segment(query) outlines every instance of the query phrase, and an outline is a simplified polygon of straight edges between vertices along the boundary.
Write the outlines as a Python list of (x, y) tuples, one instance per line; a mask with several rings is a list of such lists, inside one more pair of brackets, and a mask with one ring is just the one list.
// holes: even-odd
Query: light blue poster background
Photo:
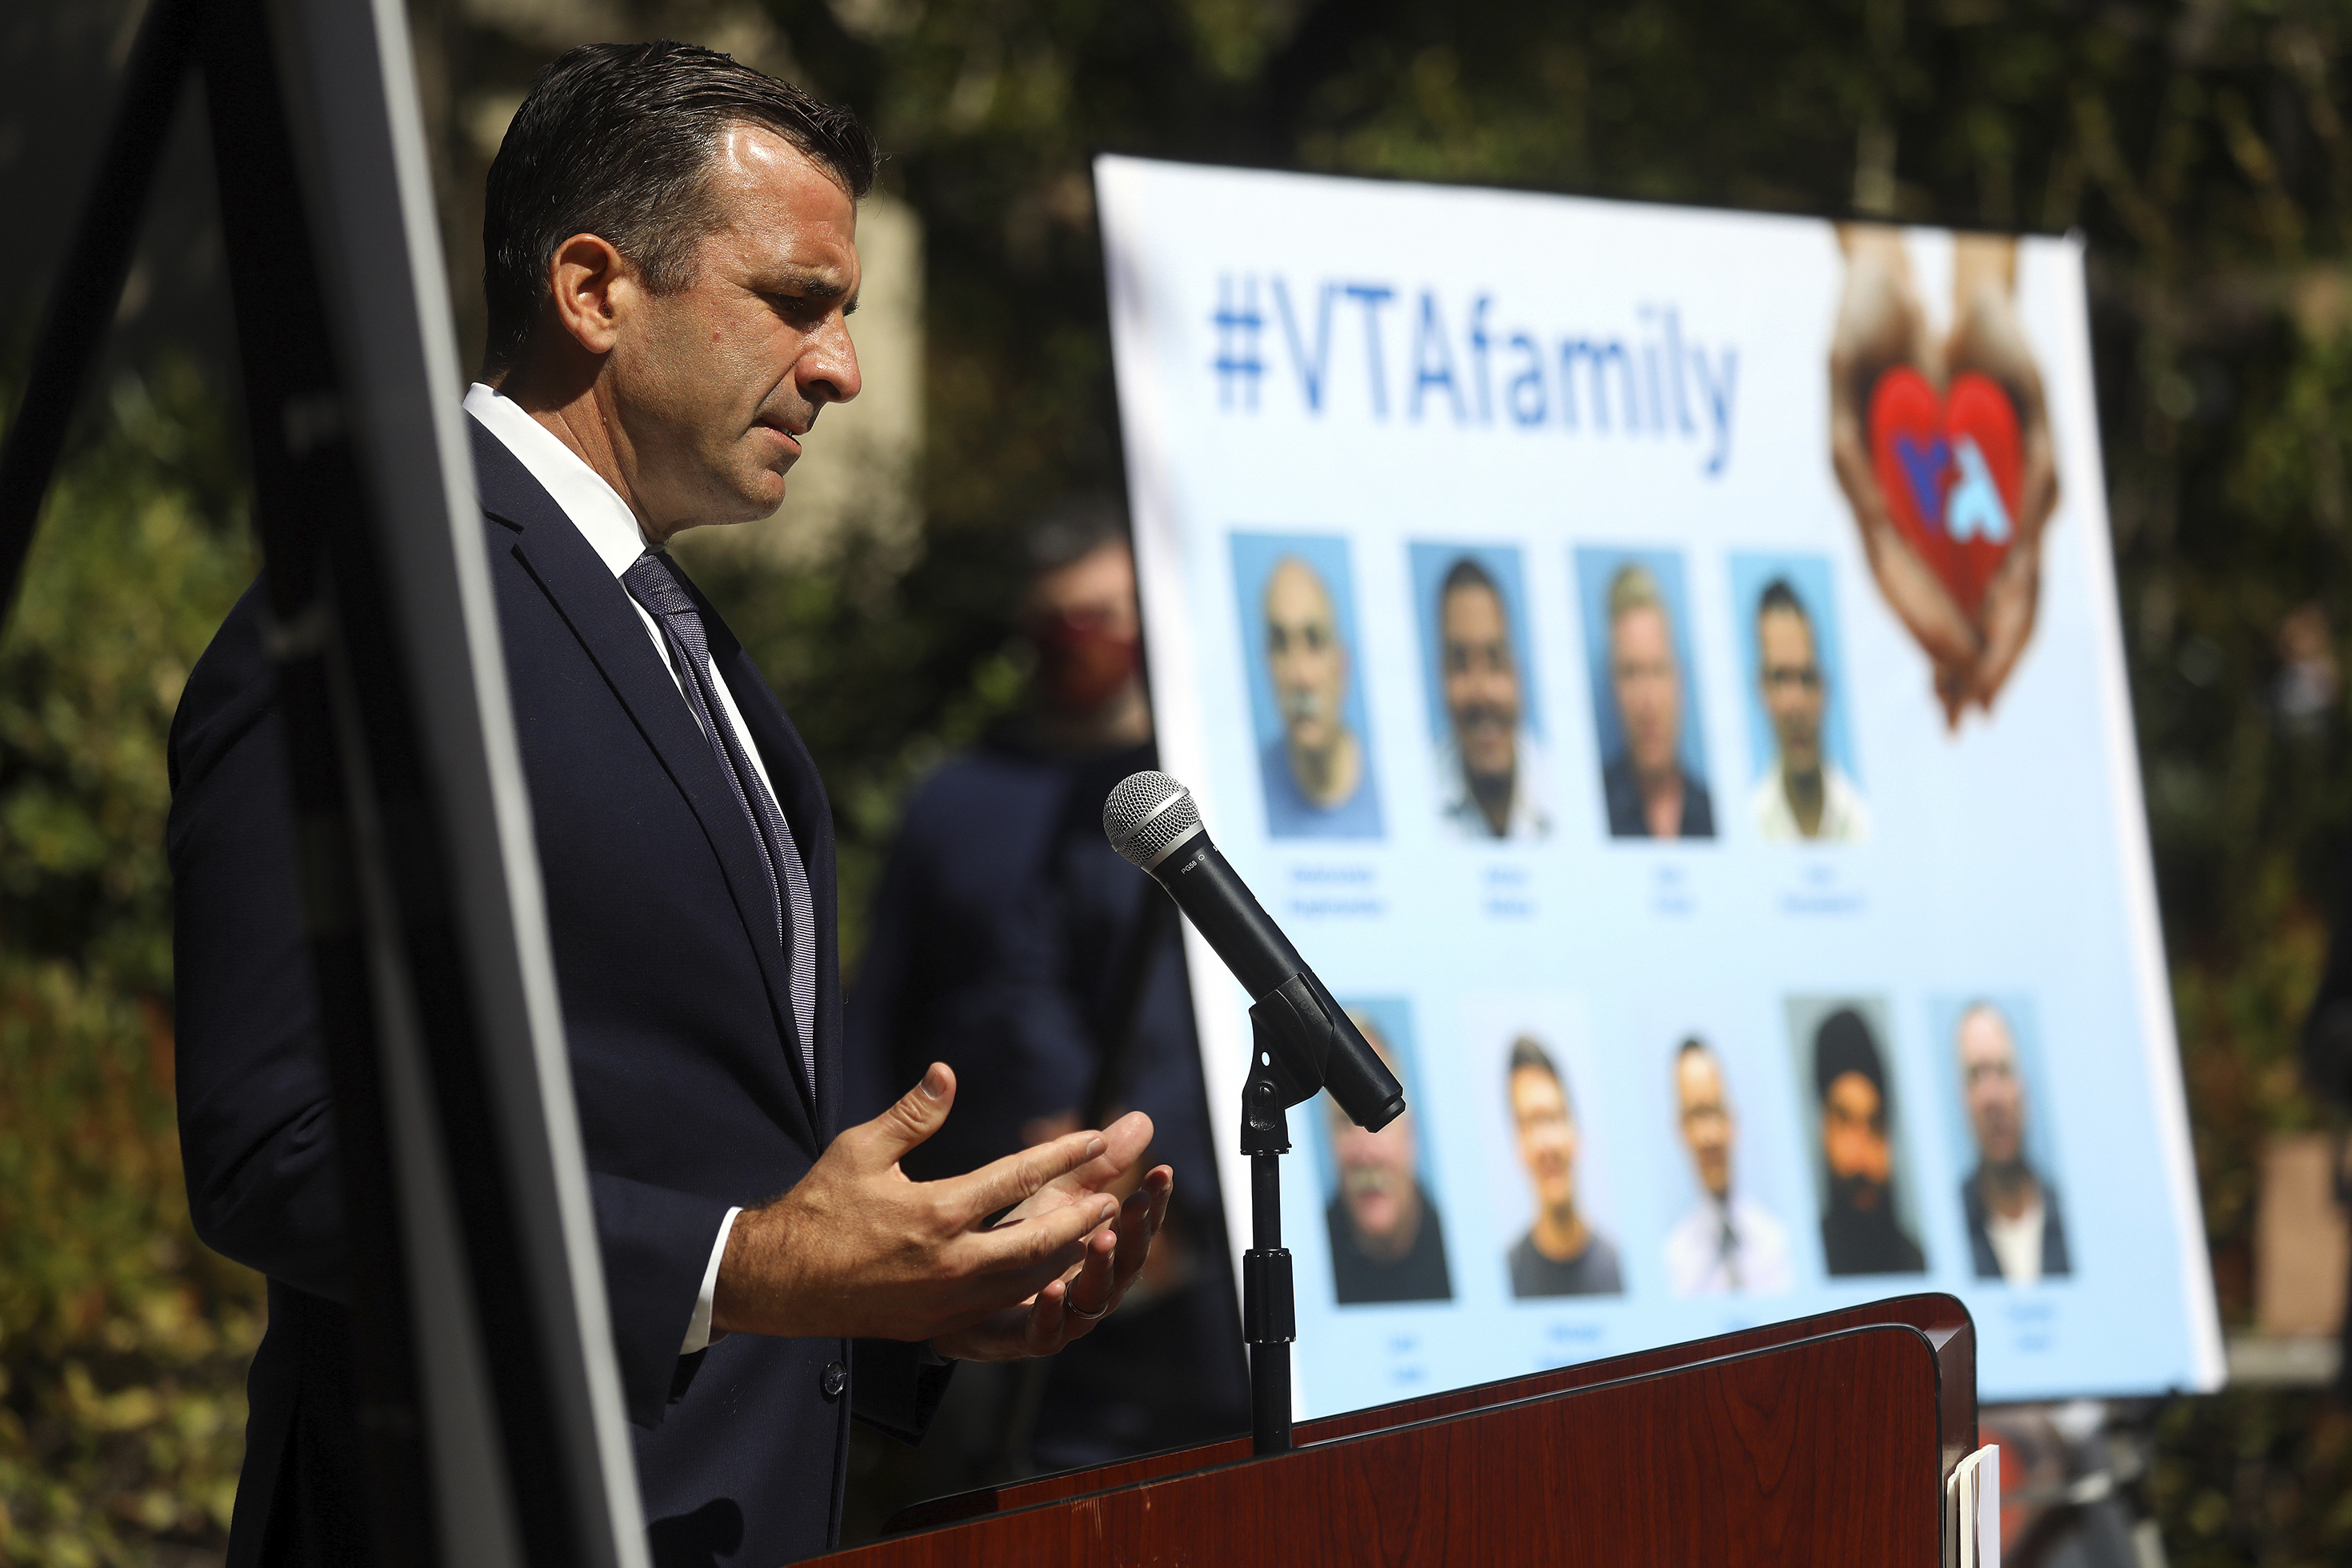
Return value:
[[(1627, 1051), (1644, 1091), (1646, 1121), (1633, 1126), (1651, 1156), (1642, 1175), (1659, 1199), (1660, 1265), (1664, 1232), (1700, 1205), (1703, 1193), (1681, 1130), (1675, 1068), (1684, 1041), (1696, 1038), (1717, 1056), (1734, 1126), (1731, 1163), (1733, 1194), (1760, 1206), (1783, 1229), (1800, 1278), (1819, 1277), (1817, 1208), (1801, 1173), (1795, 1129), (1801, 1124), (1779, 1035), (1759, 1031), (1734, 999), (1692, 990), (1641, 999), (1634, 1015)], [(1727, 1298), (1719, 1306), (1750, 1306), (1769, 1316), (1773, 1298)], [(1753, 1320), (1757, 1313), (1727, 1312), (1726, 1327)]]
[(1589, 678), (1592, 697), (1598, 754), (1603, 768), (1619, 756), (1624, 746), (1622, 721), (1616, 707), (1609, 668), (1611, 624), (1607, 605), (1612, 584), (1622, 569), (1634, 564), (1646, 569), (1654, 580), (1665, 609), (1679, 671), (1682, 724), (1677, 751), (1684, 772), (1704, 786), (1714, 787), (1706, 764), (1700, 699), (1696, 688), (1689, 622), (1690, 609), (1680, 555), (1669, 551), (1579, 547), (1575, 552)]
[[(1409, 1000), (1396, 997), (1351, 996), (1339, 997), (1342, 1006), (1370, 1017), (1380, 1038), (1396, 1058), (1396, 1070), (1411, 1105), (1421, 1103), (1424, 1079), (1420, 1069)], [(1318, 1096), (1292, 1113), (1304, 1126), (1294, 1124), (1294, 1134), (1304, 1131), (1303, 1147), (1310, 1152), (1321, 1198), (1326, 1205), (1339, 1195), (1339, 1173), (1330, 1127), (1332, 1103), (1328, 1096)], [(1425, 1197), (1443, 1215), (1449, 1205), (1438, 1188), (1432, 1132), (1424, 1118), (1416, 1115), (1413, 1130), (1418, 1147), (1416, 1171)]]
[[(2028, 1163), (2053, 1193), (2062, 1215), (2071, 1219), (2070, 1184), (2053, 1129), (2054, 1121), (2034, 1005), (2029, 997), (2011, 994), (1952, 994), (1927, 997), (1925, 1011), (1931, 1070), (1941, 1074), (1936, 1097), (1945, 1137), (1954, 1152), (1955, 1182), (1965, 1182), (1976, 1169), (1979, 1158), (1965, 1105), (1965, 1084), (1958, 1053), (1958, 1030), (1962, 1016), (1978, 1005), (1990, 1005), (2007, 1022), (2015, 1049), (2018, 1074), (2024, 1097), (2024, 1151)], [(2081, 1243), (2068, 1226), (2072, 1266), (2080, 1267)]]
[(1741, 709), (1747, 719), (1748, 764), (1740, 794), (1753, 788), (1778, 762), (1778, 744), (1763, 699), (1757, 611), (1764, 592), (1776, 580), (1784, 581), (1805, 609), (1813, 632), (1816, 658), (1826, 684), (1822, 745), (1827, 758), (1858, 784), (1866, 782), (1853, 746), (1846, 716), (1845, 669), (1829, 563), (1820, 556), (1759, 554), (1733, 552), (1728, 559), (1734, 619), (1729, 629), (1740, 655)]
[(1508, 546), (1416, 542), (1410, 545), (1414, 608), (1423, 641), (1429, 733), (1433, 742), (1444, 743), (1451, 735), (1451, 721), (1444, 695), (1439, 599), (1444, 581), (1457, 563), (1467, 559), (1486, 571), (1501, 596), (1518, 670), (1523, 725), (1540, 741), (1545, 733), (1537, 666), (1530, 653), (1528, 615), (1519, 552)]
[[(1918, 1084), (1914, 1081), (1897, 1043), (1885, 997), (1867, 994), (1792, 995), (1784, 1005), (1787, 1062), (1811, 1180), (1811, 1213), (1817, 1217), (1828, 1208), (1830, 1178), (1822, 1140), (1822, 1090), (1816, 1074), (1816, 1030), (1832, 1014), (1849, 1008), (1863, 1019), (1880, 1053), (1885, 1079), (1882, 1091), (1893, 1173), (1890, 1186), (1895, 1214), (1901, 1230), (1923, 1247), (1928, 1266), (1922, 1275), (1935, 1273), (1939, 1252), (1922, 1217), (1931, 1198), (1923, 1203), (1917, 1128), (1926, 1121)], [(1891, 1275), (1880, 1294), (1896, 1293), (1904, 1283)]]
[[(1509, 1060), (1514, 1042), (1524, 1037), (1537, 1044), (1554, 1062), (1567, 1093), (1576, 1137), (1574, 1179), (1578, 1209), (1592, 1230), (1616, 1249), (1622, 1268), (1628, 1239), (1618, 1165), (1629, 1152), (1614, 1109), (1613, 1074), (1602, 1068), (1582, 998), (1573, 993), (1498, 991), (1465, 995), (1456, 1020), (1462, 1063), (1461, 1089), (1475, 1100), (1486, 1168), (1479, 1190), (1487, 1195), (1474, 1232), (1466, 1220), (1464, 1247), (1484, 1255), (1464, 1271), (1479, 1293), (1515, 1310), (1547, 1305), (1512, 1300), (1505, 1259), (1509, 1248), (1527, 1234), (1538, 1216), (1532, 1180), (1523, 1162), (1509, 1100)], [(1570, 1331), (1580, 1336), (1585, 1326), (1576, 1323)]]
[[(1328, 595), (1346, 672), (1339, 707), (1342, 722), (1365, 748), (1365, 769), (1352, 812), (1335, 813), (1327, 832), (1336, 837), (1377, 837), (1381, 831), (1380, 784), (1374, 766), (1360, 670), (1354, 590), (1345, 538), (1319, 535), (1277, 535), (1236, 531), (1232, 538), (1234, 581), (1249, 669), (1249, 709), (1261, 764), (1260, 780), (1269, 824), (1280, 818), (1275, 797), (1283, 785), (1274, 771), (1281, 765), (1275, 753), (1284, 740), (1285, 725), (1269, 666), (1265, 603), (1269, 577), (1284, 560), (1300, 561), (1317, 575)], [(1270, 826), (1276, 836), (1296, 836)]]
[[(2046, 388), (2060, 501), (2042, 537), (2036, 627), (1994, 708), (1947, 725), (1928, 660), (1883, 596), (1830, 458), (1827, 366), (1844, 267), (1832, 226), (1811, 220), (1103, 159), (1097, 165), (1117, 373), (1162, 765), (1193, 787), (1211, 833), (1334, 993), (1409, 1002), (1425, 1164), (1442, 1199), (1456, 1296), (1448, 1303), (1334, 1308), (1316, 1154), (1287, 1163), (1284, 1222), (1298, 1266), (1297, 1405), (1317, 1415), (1927, 1288), (1957, 1294), (1977, 1317), (1981, 1397), (2000, 1400), (2215, 1387), (2223, 1373), (2150, 870), (2100, 469), (2080, 248), (2054, 239), (2020, 242), (2015, 309)], [(1558, 799), (1547, 838), (1465, 843), (1446, 833), (1430, 760), (1432, 707), (1413, 551), (1436, 519), (1518, 556), (1528, 666)], [(1376, 840), (1268, 838), (1261, 806), (1262, 642), (1234, 534), (1345, 541), (1356, 694), (1385, 830)], [(1608, 839), (1578, 548), (1671, 552), (1682, 562), (1694, 726), (1718, 806), (1716, 839)], [(1926, 1274), (1898, 1281), (1832, 1279), (1822, 1271), (1812, 1130), (1790, 1051), (1791, 998), (1882, 997)], [(2031, 998), (2030, 1095), (2061, 1168), (2074, 1274), (2022, 1289), (1974, 1278), (1958, 1184), (1974, 1162), (1937, 998)], [(1760, 760), (1748, 559), (1783, 562), (1825, 597), (1832, 756), (1867, 788), (1868, 839), (1835, 847), (1764, 841), (1738, 796)], [(1724, 1051), (1740, 1120), (1739, 1170), (1788, 1229), (1797, 1280), (1784, 1297), (1675, 1298), (1662, 1246), (1696, 1192), (1672, 1118), (1671, 1048), (1684, 1027), (1710, 1029)], [(1512, 1300), (1502, 1258), (1533, 1211), (1501, 1080), (1509, 1032), (1535, 1021), (1561, 1042), (1578, 1100), (1580, 1201), (1622, 1254), (1622, 1296)], [(1248, 1177), (1230, 1130), (1248, 1058), (1247, 997), (1196, 940), (1189, 965), (1233, 1246), (1249, 1245)], [(1950, 236), (1911, 230), (1903, 238), (1931, 333), (1948, 330)], [(1395, 245), (1403, 233), (1445, 236), (1443, 263)]]

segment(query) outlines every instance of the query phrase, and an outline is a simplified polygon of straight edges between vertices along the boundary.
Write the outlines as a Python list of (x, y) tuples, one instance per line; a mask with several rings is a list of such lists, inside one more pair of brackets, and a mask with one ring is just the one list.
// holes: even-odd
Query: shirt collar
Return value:
[(633, 511), (614, 489), (570, 447), (518, 405), (484, 384), (471, 384), (463, 406), (501, 441), (564, 511), (616, 579), (646, 552), (648, 544)]
[[(1541, 801), (1549, 795), (1539, 744), (1524, 723), (1515, 732), (1513, 794), (1507, 819), (1506, 837), (1544, 836), (1549, 829)], [(1457, 741), (1449, 728), (1438, 744), (1437, 758), (1444, 815), (1485, 833), (1490, 831), (1483, 809), (1470, 791)]]

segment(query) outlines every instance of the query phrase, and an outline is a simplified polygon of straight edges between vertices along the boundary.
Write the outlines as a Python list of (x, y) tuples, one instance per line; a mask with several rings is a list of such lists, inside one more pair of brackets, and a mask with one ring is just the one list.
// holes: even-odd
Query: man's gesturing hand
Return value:
[[(1087, 1239), (1084, 1262), (1024, 1301), (935, 1339), (935, 1349), (964, 1360), (1006, 1360), (1051, 1354), (1087, 1332), (1121, 1300), (1143, 1266), (1165, 1217), (1173, 1184), (1173, 1170), (1164, 1165), (1152, 1168), (1124, 1201), (1116, 1230), (1098, 1230)], [(1101, 1194), (1128, 1184), (1152, 1136), (1151, 1122), (1142, 1112), (1130, 1112), (1104, 1131), (1105, 1149), (1093, 1161), (1046, 1186), (1006, 1218), (1044, 1214), (1055, 1207), (1093, 1205)]]
[[(952, 1180), (915, 1184), (899, 1170), (898, 1160), (943, 1125), (956, 1089), (952, 1071), (936, 1063), (919, 1085), (879, 1118), (843, 1132), (803, 1180), (778, 1200), (739, 1215), (723, 1256), (714, 1301), (713, 1328), (782, 1336), (843, 1335), (924, 1340), (969, 1327), (1046, 1290), (1065, 1291), (1087, 1267), (1087, 1239), (1112, 1221), (1120, 1205), (1100, 1190), (1129, 1172), (1150, 1136), (1147, 1119), (1139, 1136), (1124, 1121), (1110, 1134), (1074, 1132)], [(1013, 1208), (996, 1226), (984, 1225), (989, 1215)]]

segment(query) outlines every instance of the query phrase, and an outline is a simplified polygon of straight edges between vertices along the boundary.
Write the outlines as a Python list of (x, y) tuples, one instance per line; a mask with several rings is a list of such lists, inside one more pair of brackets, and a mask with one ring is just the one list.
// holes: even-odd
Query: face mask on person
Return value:
[(1076, 715), (1093, 712), (1119, 691), (1134, 676), (1139, 666), (1139, 638), (1114, 628), (1111, 617), (1099, 614), (1062, 612), (1034, 617), (1026, 629), (1038, 656), (1040, 679), (1046, 697), (1055, 708)]

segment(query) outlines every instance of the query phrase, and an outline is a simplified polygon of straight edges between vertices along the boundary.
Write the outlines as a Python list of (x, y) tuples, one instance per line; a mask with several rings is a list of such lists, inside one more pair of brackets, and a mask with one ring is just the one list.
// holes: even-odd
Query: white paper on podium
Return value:
[(1957, 1527), (1954, 1568), (2000, 1568), (2000, 1452), (1997, 1445), (1987, 1445), (1961, 1459), (1948, 1482), (1950, 1516)]

